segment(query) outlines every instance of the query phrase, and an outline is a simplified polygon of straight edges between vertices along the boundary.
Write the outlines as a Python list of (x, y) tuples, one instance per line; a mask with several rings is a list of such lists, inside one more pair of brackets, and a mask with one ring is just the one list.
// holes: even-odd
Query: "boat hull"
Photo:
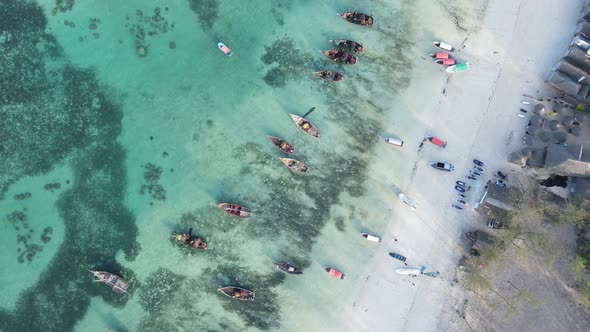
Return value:
[(283, 152), (287, 154), (291, 154), (295, 151), (294, 150), (293, 146), (288, 142), (273, 136), (267, 136), (270, 142), (278, 149)]
[(302, 269), (295, 267), (290, 264), (286, 262), (281, 262), (283, 263), (276, 263), (277, 268), (278, 268), (282, 271), (289, 274), (303, 274)]
[(219, 209), (231, 215), (242, 218), (249, 218), (251, 214), (251, 211), (247, 208), (246, 207), (231, 203), (221, 203), (217, 205)]
[(300, 173), (305, 173), (309, 170), (308, 166), (303, 163), (302, 162), (295, 159), (289, 158), (279, 158), (283, 163), (286, 167), (293, 171)]
[[(299, 116), (292, 114), (290, 114), (290, 115), (292, 119), (299, 128), (307, 134), (315, 138), (319, 138), (320, 134), (319, 130), (315, 126), (305, 119)], [(306, 123), (309, 126), (305, 127)]]
[(225, 287), (218, 288), (218, 289), (222, 294), (226, 296), (237, 300), (246, 301), (254, 301), (255, 299), (255, 294), (254, 292), (247, 289), (235, 286), (229, 286)]

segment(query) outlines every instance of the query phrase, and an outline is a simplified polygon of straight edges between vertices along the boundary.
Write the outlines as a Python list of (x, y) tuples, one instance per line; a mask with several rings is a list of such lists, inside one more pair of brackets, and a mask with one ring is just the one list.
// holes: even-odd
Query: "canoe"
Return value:
[(233, 53), (232, 52), (226, 45), (220, 42), (218, 44), (218, 48), (225, 54), (229, 56), (232, 56)]
[(288, 168), (296, 172), (301, 173), (306, 173), (308, 170), (308, 166), (303, 163), (302, 162), (295, 159), (289, 158), (279, 158)]
[(417, 207), (413, 200), (408, 196), (402, 193), (401, 192), (398, 196), (401, 201), (413, 210), (416, 210)]
[(447, 66), (455, 65), (456, 64), (456, 60), (454, 59), (436, 59), (434, 62), (434, 63)]
[(276, 263), (277, 268), (278, 268), (283, 271), (290, 274), (303, 274), (302, 269), (295, 267), (290, 264), (286, 262), (282, 262), (280, 263)]
[(208, 246), (206, 242), (202, 239), (201, 238), (196, 236), (192, 236), (188, 234), (174, 234), (173, 237), (176, 241), (190, 248), (201, 250), (207, 250)]
[(386, 137), (385, 136), (384, 141), (387, 143), (391, 145), (396, 146), (403, 147), (404, 142), (401, 140), (396, 138)]
[(90, 272), (94, 275), (96, 282), (101, 282), (111, 287), (114, 292), (121, 293), (127, 293), (128, 287), (128, 283), (124, 279), (117, 275), (108, 272), (88, 270)]
[(341, 81), (345, 78), (344, 77), (341, 73), (335, 71), (323, 70), (324, 71), (320, 71), (312, 72), (313, 75), (327, 81), (336, 82)]
[(315, 126), (305, 119), (299, 116), (292, 114), (290, 114), (290, 115), (292, 119), (298, 127), (308, 134), (313, 137), (318, 138), (320, 137), (320, 133), (318, 129)]
[(340, 51), (334, 50), (324, 50), (319, 52), (323, 53), (322, 54), (331, 60), (337, 62), (337, 63), (348, 64), (356, 64), (358, 59), (353, 55), (347, 52)]
[(222, 287), (217, 290), (221, 292), (221, 293), (228, 297), (243, 301), (254, 301), (255, 297), (255, 293), (254, 292), (244, 288), (233, 286), (228, 286), (226, 287)]
[(363, 45), (351, 40), (345, 40), (341, 39), (339, 40), (330, 40), (335, 46), (337, 50), (342, 51), (344, 51), (352, 53), (361, 54), (365, 51)]
[(376, 236), (371, 235), (367, 233), (361, 233), (361, 236), (366, 239), (373, 242), (380, 243), (382, 239)]
[(354, 24), (365, 26), (371, 26), (375, 24), (376, 20), (372, 17), (369, 15), (363, 13), (357, 12), (345, 12), (343, 13), (339, 13), (340, 16), (347, 21)]
[(251, 211), (247, 208), (246, 207), (231, 203), (221, 203), (217, 205), (219, 209), (229, 214), (242, 218), (249, 218), (251, 214)]
[(466, 71), (469, 69), (469, 63), (465, 62), (467, 63), (459, 63), (451, 66), (446, 69), (446, 72), (449, 73), (456, 73)]
[(440, 41), (435, 41), (434, 40), (433, 45), (442, 49), (450, 52), (454, 52), (455, 50), (453, 46), (447, 43)]
[(276, 147), (280, 150), (285, 153), (290, 154), (294, 152), (294, 149), (292, 145), (288, 142), (273, 136), (267, 136), (270, 142)]
[(416, 268), (399, 268), (395, 270), (396, 272), (396, 273), (404, 275), (420, 275), (421, 273), (420, 269)]
[(326, 267), (325, 270), (327, 272), (333, 277), (340, 279), (344, 279), (345, 275), (341, 272), (335, 269), (330, 267)]

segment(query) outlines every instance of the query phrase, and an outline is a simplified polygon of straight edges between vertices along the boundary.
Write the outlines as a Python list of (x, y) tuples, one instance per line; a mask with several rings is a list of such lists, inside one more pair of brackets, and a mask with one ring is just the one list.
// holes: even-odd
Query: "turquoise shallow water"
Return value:
[[(385, 113), (398, 111), (390, 105), (392, 96), (407, 84), (410, 63), (404, 52), (412, 46), (411, 21), (415, 10), (409, 2), (374, 2), (354, 7), (378, 16), (378, 26), (369, 29), (351, 25), (334, 14), (355, 5), (344, 1), (262, 1), (236, 2), (211, 0), (143, 1), (32, 1), (0, 0), (4, 9), (0, 23), (1, 102), (0, 166), (2, 257), (0, 331), (97, 331), (108, 328), (118, 331), (181, 331), (201, 329), (230, 331), (279, 329), (290, 330), (333, 328), (338, 320), (337, 299), (344, 299), (355, 289), (355, 277), (374, 251), (357, 237), (360, 231), (382, 231), (390, 220), (388, 193), (374, 192), (367, 178)], [(327, 39), (350, 38), (362, 42), (368, 50), (355, 67), (338, 67), (323, 58), (317, 51), (329, 47)], [(278, 151), (267, 142), (267, 134), (285, 138), (295, 146), (295, 156), (311, 167), (307, 175), (293, 174), (280, 163)], [(106, 286), (93, 283), (87, 269), (107, 270), (124, 276), (132, 285), (130, 295), (113, 294)], [(175, 245), (169, 235), (191, 227), (209, 243), (210, 251), (194, 254)], [(256, 291), (256, 301), (252, 303), (232, 302), (215, 292), (220, 285), (239, 285)], [(322, 137), (317, 141), (298, 130), (287, 113), (303, 114), (313, 106), (317, 109), (307, 118), (321, 130)], [(253, 219), (240, 220), (223, 214), (211, 205), (224, 200), (244, 204), (254, 211)], [(319, 83), (309, 72), (325, 68), (342, 70), (347, 79), (339, 84)], [(305, 268), (305, 275), (295, 278), (276, 271), (273, 261), (290, 261)], [(322, 267), (331, 265), (347, 273), (347, 283), (329, 279)], [(215, 48), (221, 40), (235, 52), (228, 58)]]

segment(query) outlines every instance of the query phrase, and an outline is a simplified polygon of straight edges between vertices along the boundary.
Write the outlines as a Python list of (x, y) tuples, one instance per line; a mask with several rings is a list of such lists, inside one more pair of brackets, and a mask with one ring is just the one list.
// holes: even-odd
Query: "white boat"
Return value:
[(450, 52), (454, 52), (454, 50), (455, 50), (453, 46), (447, 43), (440, 41), (435, 41), (434, 40), (433, 45), (442, 49)]
[(413, 210), (415, 210), (417, 207), (413, 200), (408, 196), (402, 193), (401, 192), (398, 196), (401, 201)]
[(366, 239), (373, 242), (379, 243), (381, 242), (381, 238), (376, 236), (371, 235), (367, 233), (361, 233), (361, 236)]
[(395, 146), (397, 146), (402, 147), (404, 143), (402, 140), (395, 138), (388, 137), (384, 137), (384, 141), (389, 144)]
[(469, 65), (470, 64), (466, 62), (464, 63), (459, 63), (452, 66), (446, 68), (446, 72), (449, 73), (456, 73), (466, 71), (470, 68)]
[(404, 275), (419, 275), (421, 274), (420, 269), (416, 268), (399, 268), (395, 270), (396, 272), (396, 273)]

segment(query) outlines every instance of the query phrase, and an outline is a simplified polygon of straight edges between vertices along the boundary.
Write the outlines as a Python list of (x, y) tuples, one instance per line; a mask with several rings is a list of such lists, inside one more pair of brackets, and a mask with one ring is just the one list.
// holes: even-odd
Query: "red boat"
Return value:
[(452, 57), (453, 56), (448, 53), (440, 52), (436, 52), (438, 53), (433, 53), (429, 54), (430, 57), (436, 59), (451, 59)]
[(347, 52), (335, 50), (325, 50), (320, 52), (326, 56), (326, 57), (336, 62), (344, 64), (356, 64), (357, 60), (357, 58)]
[(338, 14), (344, 19), (349, 22), (354, 24), (366, 26), (370, 26), (374, 25), (375, 21), (375, 19), (369, 15), (363, 13), (357, 12), (345, 12), (341, 14)]
[(426, 139), (432, 143), (440, 147), (445, 148), (447, 144), (446, 142), (436, 137), (432, 136), (427, 136)]
[(341, 272), (333, 268), (327, 267), (324, 269), (332, 276), (339, 279), (344, 279), (345, 275)]
[(454, 65), (456, 64), (456, 60), (451, 58), (447, 59), (436, 59), (434, 62), (437, 64), (449, 66)]
[(251, 214), (251, 211), (247, 208), (246, 207), (231, 203), (221, 203), (217, 205), (219, 209), (229, 214), (242, 218), (249, 218)]

